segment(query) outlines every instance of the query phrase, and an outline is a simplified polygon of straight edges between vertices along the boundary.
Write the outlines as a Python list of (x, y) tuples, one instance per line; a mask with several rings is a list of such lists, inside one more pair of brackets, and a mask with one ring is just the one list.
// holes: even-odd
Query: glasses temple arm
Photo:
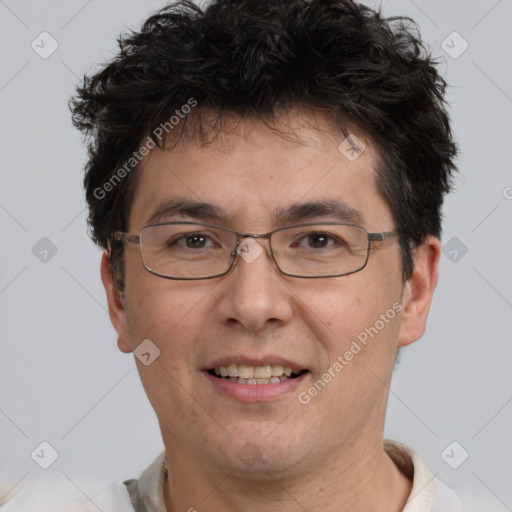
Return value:
[(113, 238), (114, 240), (132, 244), (139, 245), (140, 243), (140, 236), (138, 235), (132, 235), (122, 232), (119, 231), (114, 233)]
[(374, 233), (368, 233), (368, 237), (369, 241), (382, 241), (399, 236), (400, 236), (400, 233), (393, 231), (388, 231), (390, 232)]

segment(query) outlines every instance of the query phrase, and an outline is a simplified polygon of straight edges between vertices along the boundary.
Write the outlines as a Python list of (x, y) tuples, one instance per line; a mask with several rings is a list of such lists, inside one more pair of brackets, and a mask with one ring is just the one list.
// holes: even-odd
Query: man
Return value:
[(86, 78), (72, 104), (74, 124), (90, 138), (85, 184), (93, 238), (104, 250), (101, 271), (120, 351), (135, 353), (141, 380), (159, 421), (166, 451), (139, 478), (111, 488), (103, 497), (114, 509), (150, 512), (200, 511), (309, 511), (452, 512), (459, 509), (454, 493), (435, 480), (413, 449), (382, 439), (388, 391), (397, 351), (422, 337), (438, 274), (442, 201), (449, 187), (456, 151), (443, 101), (445, 85), (409, 19), (389, 19), (351, 0), (218, 0), (203, 11), (189, 2), (171, 5), (148, 19), (141, 31), (120, 39), (120, 53), (96, 75)]

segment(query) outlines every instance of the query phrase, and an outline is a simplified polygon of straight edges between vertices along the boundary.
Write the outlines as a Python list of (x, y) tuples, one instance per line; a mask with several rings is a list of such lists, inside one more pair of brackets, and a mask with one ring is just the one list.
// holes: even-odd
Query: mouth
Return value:
[(289, 380), (296, 379), (308, 371), (306, 370), (295, 370), (288, 366), (278, 365), (272, 365), (252, 366), (240, 364), (230, 364), (226, 366), (220, 366), (207, 370), (207, 373), (214, 377), (238, 384), (251, 385), (260, 385), (277, 384)]

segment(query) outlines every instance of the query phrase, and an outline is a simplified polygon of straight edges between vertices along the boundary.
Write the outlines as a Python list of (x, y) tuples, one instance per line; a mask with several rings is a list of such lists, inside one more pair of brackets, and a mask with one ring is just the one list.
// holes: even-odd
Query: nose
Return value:
[(227, 275), (223, 277), (222, 292), (218, 305), (218, 311), (223, 322), (241, 324), (248, 330), (255, 332), (260, 330), (271, 323), (284, 325), (289, 322), (293, 314), (292, 295), (270, 254), (269, 240), (256, 240), (252, 238), (245, 238), (237, 249), (237, 258), (233, 267)]

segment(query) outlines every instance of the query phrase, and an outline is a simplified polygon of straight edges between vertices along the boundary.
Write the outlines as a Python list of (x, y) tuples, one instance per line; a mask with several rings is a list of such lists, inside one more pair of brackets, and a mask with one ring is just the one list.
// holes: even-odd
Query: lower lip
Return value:
[(263, 384), (239, 384), (224, 378), (219, 378), (212, 375), (205, 371), (203, 372), (208, 380), (222, 393), (236, 400), (244, 402), (265, 402), (277, 400), (292, 392), (296, 391), (298, 387), (308, 376), (310, 372), (306, 372), (295, 378), (286, 380), (282, 382)]

